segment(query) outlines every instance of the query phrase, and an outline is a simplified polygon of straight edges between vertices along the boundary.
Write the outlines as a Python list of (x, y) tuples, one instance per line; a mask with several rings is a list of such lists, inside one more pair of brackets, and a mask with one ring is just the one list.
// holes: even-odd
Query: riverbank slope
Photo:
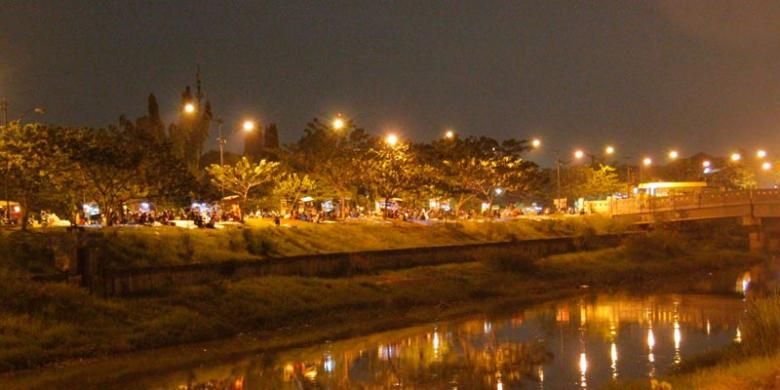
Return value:
[(735, 238), (732, 230), (713, 229), (707, 234), (696, 228), (652, 233), (645, 237), (632, 237), (622, 247), (553, 256), (543, 259), (489, 252), (477, 262), (413, 268), (345, 278), (265, 277), (176, 288), (134, 298), (99, 298), (73, 286), (61, 283), (30, 283), (18, 269), (5, 268), (0, 285), (0, 371), (12, 371), (80, 358), (95, 358), (129, 352), (227, 338), (241, 334), (270, 334), (308, 327), (313, 324), (337, 324), (326, 331), (308, 333), (301, 343), (341, 337), (433, 320), (478, 309), (479, 303), (489, 299), (495, 301), (538, 302), (571, 294), (586, 286), (592, 289), (649, 286), (663, 278), (683, 274), (687, 279), (698, 275), (703, 283), (709, 271), (744, 266), (765, 260), (760, 256), (741, 251), (745, 239)]

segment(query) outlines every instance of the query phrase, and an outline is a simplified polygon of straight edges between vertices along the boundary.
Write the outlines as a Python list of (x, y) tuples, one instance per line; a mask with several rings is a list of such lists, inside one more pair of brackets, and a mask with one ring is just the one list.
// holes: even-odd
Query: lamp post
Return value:
[(643, 158), (642, 163), (639, 169), (639, 182), (641, 183), (643, 179), (643, 174), (645, 170), (649, 168), (652, 164), (652, 158), (648, 157), (644, 157), (646, 158)]
[[(223, 132), (223, 121), (220, 117), (215, 120), (218, 126), (218, 135), (217, 139), (219, 148), (220, 163), (220, 167), (224, 169), (224, 148), (227, 143), (227, 138)], [(241, 127), (245, 133), (253, 132), (256, 126), (255, 121), (247, 119), (243, 123)], [(224, 197), (224, 186), (221, 186), (222, 197)], [(238, 131), (235, 130), (230, 133), (232, 134)]]

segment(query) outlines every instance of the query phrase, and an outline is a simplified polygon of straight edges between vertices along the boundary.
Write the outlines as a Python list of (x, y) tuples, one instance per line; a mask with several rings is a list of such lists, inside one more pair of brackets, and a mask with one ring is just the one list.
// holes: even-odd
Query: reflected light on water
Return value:
[(612, 377), (613, 379), (617, 378), (617, 368), (618, 354), (617, 347), (615, 342), (611, 342), (610, 353), (611, 363)]
[(335, 367), (335, 361), (330, 353), (326, 354), (324, 358), (323, 367), (324, 371), (328, 373), (332, 373), (334, 371)]
[(486, 320), (483, 324), (483, 332), (486, 334), (490, 333), (492, 330), (492, 323)]
[(586, 354), (587, 353), (583, 352), (580, 355), (579, 363), (580, 375), (581, 375), (580, 379), (581, 387), (586, 389), (587, 385), (587, 379), (586, 375), (588, 367), (588, 363)]
[(438, 331), (434, 331), (432, 339), (433, 357), (438, 360), (440, 356), (441, 341), (440, 338)]
[(734, 342), (739, 343), (741, 343), (742, 339), (741, 331), (739, 327), (739, 325), (736, 329), (736, 334), (734, 340)]
[(674, 329), (673, 331), (674, 347), (675, 352), (674, 353), (674, 364), (680, 364), (681, 360), (680, 346), (682, 337), (679, 322), (676, 317), (673, 325)]
[[(592, 302), (578, 298), (523, 311), (522, 321), (513, 321), (518, 315), (514, 312), (475, 316), (461, 321), (428, 324), (332, 343), (285, 351), (269, 362), (249, 358), (229, 370), (220, 368), (226, 383), (232, 384), (243, 372), (261, 367), (247, 376), (252, 388), (285, 389), (300, 385), (311, 388), (408, 388), (489, 389), (600, 388), (619, 379), (655, 378), (666, 375), (671, 366), (681, 364), (683, 326), (686, 331), (686, 354), (692, 355), (742, 339), (741, 320), (745, 304), (740, 297), (660, 296), (648, 298), (618, 297), (594, 297)], [(208, 383), (210, 372), (199, 374), (195, 382)], [(734, 274), (727, 279), (728, 287), (733, 289), (738, 275)], [(140, 388), (166, 388), (162, 386), (141, 386)]]
[(750, 287), (751, 279), (751, 275), (749, 271), (748, 271), (740, 275), (736, 283), (736, 292), (746, 295)]
[(655, 344), (655, 340), (654, 333), (652, 328), (648, 329), (647, 341), (647, 345), (649, 350), (648, 357), (648, 361), (650, 365), (649, 376), (652, 379), (655, 375), (655, 357), (653, 351)]
[(652, 328), (651, 327), (648, 331), (647, 341), (647, 345), (651, 353), (655, 345), (655, 340), (654, 333)]

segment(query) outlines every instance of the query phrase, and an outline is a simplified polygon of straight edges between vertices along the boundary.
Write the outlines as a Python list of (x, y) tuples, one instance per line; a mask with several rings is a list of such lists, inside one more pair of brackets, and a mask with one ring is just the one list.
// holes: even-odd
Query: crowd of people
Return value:
[[(146, 202), (140, 205), (126, 206), (120, 211), (114, 211), (105, 216), (95, 204), (86, 205), (73, 216), (72, 220), (62, 219), (54, 213), (44, 210), (36, 214), (30, 214), (28, 223), (32, 226), (109, 226), (180, 226), (204, 228), (213, 228), (222, 223), (228, 222), (243, 223), (243, 217), (272, 219), (279, 226), (282, 220), (289, 220), (314, 223), (339, 220), (341, 216), (337, 207), (327, 207), (314, 203), (309, 203), (283, 213), (274, 209), (260, 209), (243, 214), (237, 202), (225, 205), (200, 203), (194, 203), (188, 208), (156, 208)], [(477, 219), (481, 218), (502, 219), (515, 218), (531, 214), (545, 214), (545, 210), (516, 207), (512, 205), (501, 208), (493, 207), (480, 211), (472, 209), (464, 209), (457, 212), (448, 207), (406, 207), (402, 204), (395, 203), (374, 208), (362, 207), (350, 207), (346, 212), (346, 218), (352, 220), (376, 218), (416, 222), (425, 222), (433, 220)], [(11, 219), (7, 224), (17, 225), (20, 221)]]

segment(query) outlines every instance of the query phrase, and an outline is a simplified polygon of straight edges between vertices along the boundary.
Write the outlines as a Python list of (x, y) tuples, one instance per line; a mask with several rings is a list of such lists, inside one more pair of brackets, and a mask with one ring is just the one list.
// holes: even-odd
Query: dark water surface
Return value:
[(232, 362), (147, 379), (138, 384), (145, 388), (171, 389), (204, 388), (253, 389), (570, 389), (600, 388), (614, 378), (651, 378), (662, 375), (691, 356), (740, 341), (743, 336), (740, 325), (745, 315), (745, 296), (755, 282), (757, 272), (766, 280), (766, 270), (752, 270), (727, 277), (730, 294), (682, 294), (634, 295), (626, 294), (588, 295), (523, 309), (507, 309), (504, 314), (479, 316), (380, 333), (285, 351), (269, 356), (255, 356)]

